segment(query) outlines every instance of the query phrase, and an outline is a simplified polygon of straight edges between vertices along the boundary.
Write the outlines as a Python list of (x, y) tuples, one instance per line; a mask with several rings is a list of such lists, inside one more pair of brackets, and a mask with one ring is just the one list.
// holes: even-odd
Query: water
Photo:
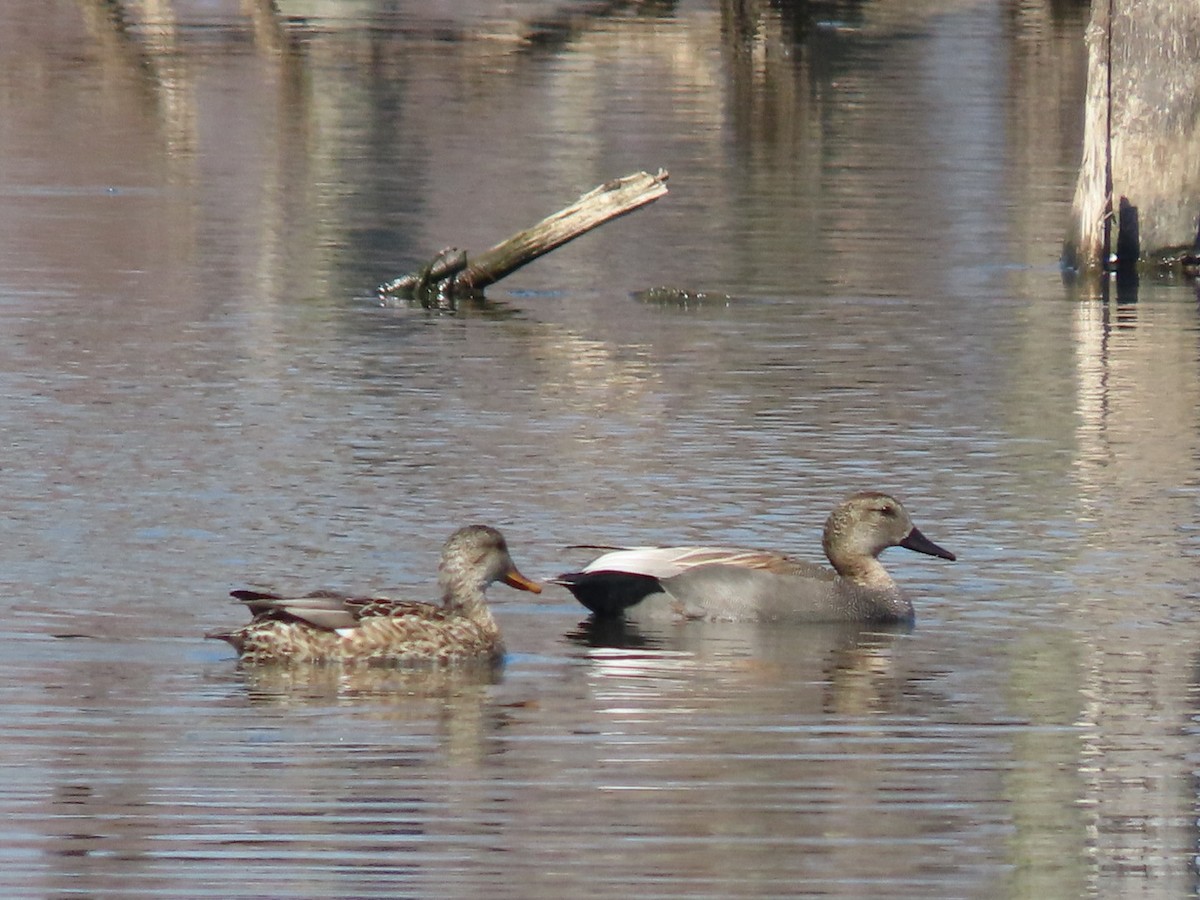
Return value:
[[(0, 11), (0, 473), (4, 656), (0, 661), (0, 886), (10, 896), (730, 896), (809, 895), (955, 897), (1177, 896), (1196, 893), (1198, 452), (1197, 301), (1191, 285), (1145, 280), (1133, 300), (1063, 283), (1056, 262), (1079, 153), (1083, 12), (1067, 5), (972, 3), (802, 10), (706, 2), (563, 13), (535, 3), (460, 5), (178, 3), (168, 7), (54, 2)], [(565, 591), (492, 593), (511, 656), (498, 677), (245, 671), (203, 632), (241, 621), (226, 591), (245, 585), (429, 592), (439, 545), (456, 525), (482, 520), (504, 528), (521, 569), (542, 578), (582, 563), (569, 542), (718, 542), (770, 546), (818, 559), (820, 523), (838, 498), (864, 486), (894, 491), (956, 564), (890, 550), (885, 560), (918, 607), (912, 631), (714, 625), (598, 630)], [(542, 259), (454, 314), (376, 304), (371, 289), (451, 244), (479, 251), (618, 174), (669, 169), (669, 196)], [(707, 293), (700, 304), (644, 303), (633, 294), (661, 284)]]

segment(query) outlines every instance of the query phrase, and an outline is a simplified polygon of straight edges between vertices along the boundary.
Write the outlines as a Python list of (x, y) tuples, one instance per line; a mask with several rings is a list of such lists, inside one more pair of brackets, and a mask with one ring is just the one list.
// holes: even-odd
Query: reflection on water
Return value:
[[(1198, 303), (1192, 286), (1143, 280), (1136, 294), (1063, 284), (1056, 263), (1078, 164), (1084, 4), (959, 2), (825, 5), (711, 2), (630, 5), (181, 2), (54, 2), (0, 6), (0, 460), (5, 712), (0, 728), (1, 885), (12, 895), (173, 896), (734, 896), (1171, 896), (1196, 892), (1196, 568), (1200, 553)], [(395, 589), (431, 600), (439, 545), (456, 525), (497, 523), (533, 576), (570, 570), (569, 544), (715, 542), (781, 549), (818, 562), (824, 516), (851, 490), (889, 489), (961, 558), (952, 568), (887, 557), (918, 610), (914, 630), (593, 623), (565, 591), (493, 602), (512, 655), (496, 675), (245, 668), (202, 634), (230, 621), (229, 587)], [(378, 306), (372, 288), (452, 245), (478, 253), (611, 177), (660, 166), (672, 172), (668, 197), (560, 249), (455, 310)]]
[(734, 679), (747, 679), (754, 689), (783, 681), (816, 687), (817, 709), (802, 710), (797, 696), (788, 697), (778, 715), (882, 712), (892, 708), (896, 676), (891, 649), (895, 638), (908, 630), (904, 626), (881, 630), (881, 626), (827, 625), (794, 628), (760, 624), (690, 622), (649, 632), (642, 626), (590, 619), (568, 637), (592, 647), (587, 656), (593, 674), (610, 686), (607, 691), (623, 697), (631, 684), (654, 682), (656, 686), (673, 685), (673, 694), (663, 704), (676, 712), (694, 704), (693, 688), (697, 679), (725, 671)]
[(438, 701), (467, 695), (483, 698), (488, 685), (499, 683), (500, 673), (489, 667), (442, 671), (412, 671), (363, 666), (347, 667), (336, 665), (239, 665), (249, 698), (253, 701), (266, 704), (372, 698), (395, 701), (423, 699)]

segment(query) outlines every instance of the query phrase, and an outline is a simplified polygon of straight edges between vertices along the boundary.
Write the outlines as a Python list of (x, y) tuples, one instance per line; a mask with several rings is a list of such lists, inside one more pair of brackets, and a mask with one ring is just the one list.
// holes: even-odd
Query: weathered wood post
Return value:
[(1093, 0), (1091, 21), (1087, 30), (1088, 70), (1083, 154), (1063, 256), (1065, 265), (1080, 270), (1103, 270), (1113, 253), (1118, 253), (1117, 268), (1127, 270), (1141, 263), (1185, 264), (1196, 254), (1197, 227), (1200, 216), (1200, 3), (1195, 0)]

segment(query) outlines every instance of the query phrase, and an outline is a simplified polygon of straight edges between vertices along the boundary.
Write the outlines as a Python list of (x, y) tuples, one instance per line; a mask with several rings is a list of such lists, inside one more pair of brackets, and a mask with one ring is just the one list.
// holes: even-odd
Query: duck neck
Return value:
[(880, 561), (875, 557), (868, 554), (841, 554), (830, 552), (827, 546), (827, 555), (832, 565), (839, 575), (857, 585), (874, 590), (896, 590), (897, 586)]
[(495, 623), (484, 594), (485, 586), (461, 574), (449, 572), (443, 569), (438, 578), (442, 589), (442, 608), (450, 613), (467, 617), (489, 628), (496, 628)]

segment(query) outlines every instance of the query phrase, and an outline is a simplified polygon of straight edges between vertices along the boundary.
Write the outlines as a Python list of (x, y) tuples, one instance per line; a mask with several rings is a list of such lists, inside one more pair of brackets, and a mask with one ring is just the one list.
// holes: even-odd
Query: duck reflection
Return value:
[[(419, 757), (431, 752), (448, 765), (474, 770), (493, 754), (510, 715), (508, 709), (493, 702), (491, 691), (502, 679), (502, 668), (493, 666), (419, 670), (358, 666), (324, 665), (258, 665), (240, 665), (238, 672), (243, 681), (250, 705), (292, 712), (300, 708), (316, 710), (353, 707), (352, 714), (361, 721), (383, 722), (397, 734), (426, 736), (434, 744), (416, 751)], [(384, 767), (394, 764), (395, 759), (386, 753), (378, 763)], [(401, 757), (413, 753), (413, 747), (396, 748)], [(358, 760), (359, 767), (370, 763)]]
[(407, 669), (369, 666), (261, 664), (241, 664), (238, 669), (252, 703), (272, 705), (303, 704), (336, 700), (375, 700), (399, 703), (411, 700), (447, 699), (485, 693), (488, 687), (502, 681), (502, 667), (485, 665), (453, 669)]
[[(785, 694), (789, 710), (844, 714), (882, 711), (892, 708), (903, 691), (904, 674), (897, 672), (893, 648), (912, 628), (906, 622), (890, 625), (847, 623), (823, 625), (776, 623), (712, 623), (700, 621), (654, 625), (604, 617), (591, 617), (566, 635), (568, 639), (586, 648), (594, 688), (608, 697), (621, 691), (621, 679), (635, 679), (637, 693), (644, 693), (647, 679), (661, 679), (659, 703), (670, 702), (670, 694), (678, 693), (680, 702), (693, 702), (699, 685), (719, 676), (724, 690), (754, 689), (753, 702), (769, 702)], [(806, 690), (762, 691), (772, 687), (801, 687)]]
[(632, 649), (655, 648), (663, 646), (665, 636), (652, 632), (644, 633), (640, 625), (623, 617), (606, 617), (591, 616), (566, 635), (568, 640), (591, 648)]

